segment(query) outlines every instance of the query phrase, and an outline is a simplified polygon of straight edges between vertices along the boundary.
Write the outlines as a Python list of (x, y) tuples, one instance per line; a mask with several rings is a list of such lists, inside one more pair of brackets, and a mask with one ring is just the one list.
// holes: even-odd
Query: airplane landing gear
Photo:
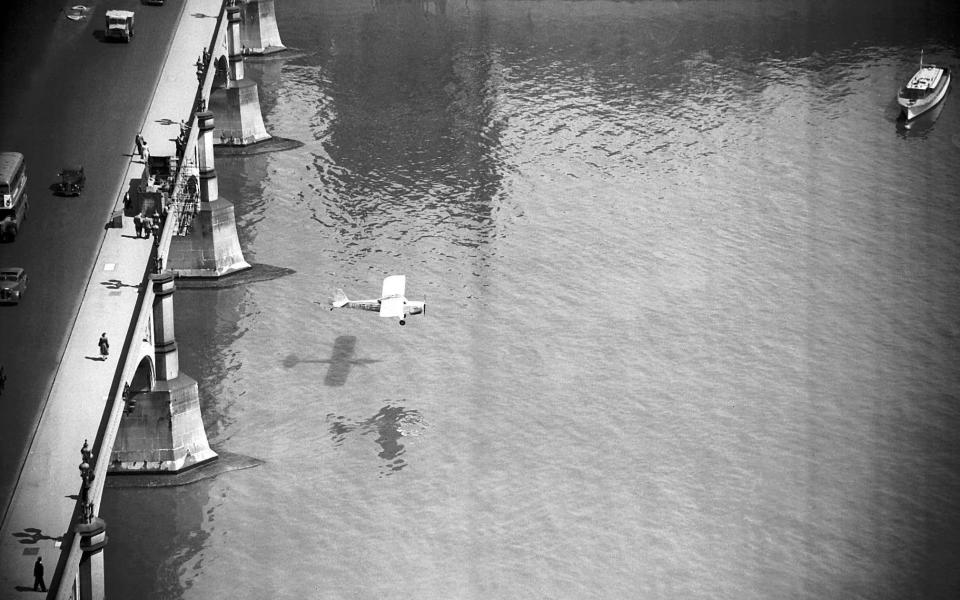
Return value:
[(405, 326), (405, 321), (406, 320), (402, 319), (399, 321), (399, 325), (403, 326), (404, 324)]

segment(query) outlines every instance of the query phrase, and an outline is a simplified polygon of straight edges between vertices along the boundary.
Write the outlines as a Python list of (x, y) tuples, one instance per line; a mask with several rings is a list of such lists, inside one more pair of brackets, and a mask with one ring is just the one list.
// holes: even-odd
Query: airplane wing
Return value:
[(405, 275), (395, 275), (386, 277), (383, 282), (381, 299), (384, 299), (396, 296), (397, 297), (404, 297), (405, 291)]
[(380, 317), (404, 318), (404, 308), (405, 300), (401, 295), (400, 297), (392, 297), (381, 300), (379, 314)]
[(382, 293), (380, 300), (380, 307), (379, 316), (384, 317), (403, 318), (405, 299), (404, 295), (405, 289), (405, 275), (395, 275), (386, 277), (383, 282)]

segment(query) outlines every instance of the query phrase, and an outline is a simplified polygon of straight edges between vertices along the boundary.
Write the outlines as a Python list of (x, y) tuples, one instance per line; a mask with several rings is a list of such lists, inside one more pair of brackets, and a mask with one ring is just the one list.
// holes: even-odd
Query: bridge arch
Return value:
[(222, 54), (213, 61), (212, 66), (214, 70), (214, 74), (211, 86), (212, 89), (221, 89), (227, 87), (228, 81), (228, 76), (229, 62), (226, 54)]
[(147, 392), (153, 389), (154, 383), (156, 381), (155, 368), (151, 357), (149, 356), (143, 356), (138, 364), (129, 384), (131, 392), (136, 393), (143, 392)]

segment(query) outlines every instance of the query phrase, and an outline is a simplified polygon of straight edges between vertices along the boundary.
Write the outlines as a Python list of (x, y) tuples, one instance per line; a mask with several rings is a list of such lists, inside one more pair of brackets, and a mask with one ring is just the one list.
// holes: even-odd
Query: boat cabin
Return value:
[(943, 75), (943, 69), (933, 66), (927, 66), (919, 69), (902, 90), (900, 96), (906, 99), (917, 99), (925, 96), (936, 89)]

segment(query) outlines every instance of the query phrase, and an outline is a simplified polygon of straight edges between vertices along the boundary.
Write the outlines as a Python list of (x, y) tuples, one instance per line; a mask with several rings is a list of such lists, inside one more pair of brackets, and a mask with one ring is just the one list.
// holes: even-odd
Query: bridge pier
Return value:
[(175, 288), (173, 272), (168, 271), (150, 277), (154, 295), (152, 316), (156, 381), (151, 391), (136, 393), (135, 408), (123, 417), (111, 455), (110, 473), (178, 472), (217, 458), (217, 454), (209, 447), (202, 420), (197, 381), (179, 371), (178, 354), (174, 333), (173, 295)]
[(198, 153), (200, 201), (197, 212), (193, 217), (193, 225), (188, 235), (172, 237), (166, 266), (179, 277), (192, 278), (216, 278), (252, 267), (244, 259), (236, 229), (236, 222), (233, 204), (226, 200), (218, 197), (218, 188), (214, 160), (213, 140), (214, 118), (210, 111), (196, 113), (198, 126), (197, 149)]
[(242, 18), (241, 37), (242, 50), (245, 55), (264, 55), (286, 50), (281, 41), (276, 20), (275, 5), (274, 0), (243, 0), (241, 7)]
[(218, 112), (219, 126), (213, 137), (219, 145), (232, 146), (245, 146), (269, 139), (271, 137), (266, 131), (260, 109), (257, 83), (244, 78), (243, 57), (240, 27), (241, 22), (240, 7), (230, 5), (227, 9), (228, 24), (227, 39), (229, 68), (229, 75), (225, 88), (221, 91), (226, 98), (218, 98), (212, 92), (210, 100), (211, 107), (217, 104), (223, 109)]
[(105, 522), (99, 518), (94, 518), (92, 522), (79, 524), (75, 528), (76, 533), (81, 537), (80, 546), (82, 553), (77, 577), (78, 589), (78, 600), (105, 600), (104, 571), (104, 556), (103, 549), (107, 542)]
[(104, 563), (103, 548), (107, 545), (106, 522), (95, 514), (95, 505), (91, 497), (91, 486), (96, 477), (94, 463), (94, 455), (85, 439), (81, 452), (82, 461), (79, 466), (82, 483), (79, 500), (80, 512), (78, 519), (72, 528), (79, 538), (79, 545), (81, 554), (74, 586), (73, 595), (78, 600), (105, 600), (104, 577)]

